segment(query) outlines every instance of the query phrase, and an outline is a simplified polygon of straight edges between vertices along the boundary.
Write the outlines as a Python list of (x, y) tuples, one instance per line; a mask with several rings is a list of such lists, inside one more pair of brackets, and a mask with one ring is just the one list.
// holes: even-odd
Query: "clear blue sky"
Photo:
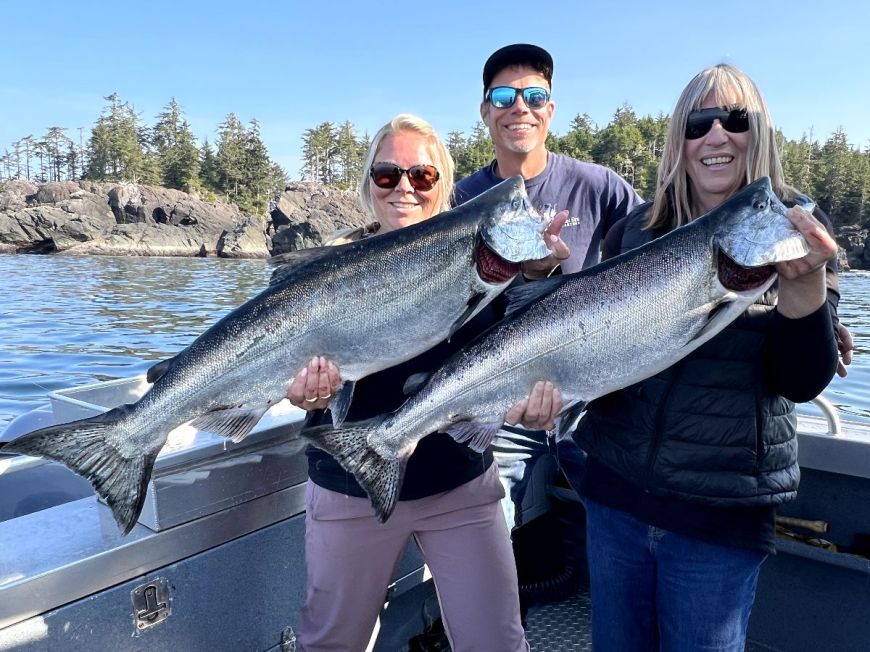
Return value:
[(112, 91), (133, 105), (149, 125), (172, 96), (180, 102), (198, 138), (214, 140), (217, 126), (231, 110), (244, 122), (258, 118), (269, 154), (298, 179), (302, 132), (324, 121), (351, 121), (360, 133), (373, 131), (394, 114), (408, 110), (429, 120), (443, 136), (456, 129), (468, 133), (478, 117), (482, 63), (494, 49), (512, 42), (532, 42), (547, 48), (555, 58), (553, 132), (563, 135), (576, 113), (587, 113), (603, 127), (618, 106), (629, 102), (640, 116), (669, 113), (684, 84), (702, 67), (725, 61), (736, 65), (752, 75), (765, 95), (776, 123), (790, 139), (798, 139), (806, 131), (822, 142), (840, 125), (853, 145), (870, 148), (870, 4), (867, 0), (767, 2), (763, 0), (636, 2), (564, 0), (489, 3), (470, 0), (402, 0), (398, 2), (216, 1), (208, 3), (156, 0), (136, 3), (44, 0), (35, 4), (0, 0), (0, 150), (26, 134), (43, 135), (49, 126), (63, 126), (75, 140), (81, 126), (87, 135)]

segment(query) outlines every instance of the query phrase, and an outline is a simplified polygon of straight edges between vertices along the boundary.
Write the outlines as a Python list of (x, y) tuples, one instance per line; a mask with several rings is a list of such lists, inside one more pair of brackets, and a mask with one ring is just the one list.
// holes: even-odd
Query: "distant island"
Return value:
[[(71, 181), (43, 183), (16, 180), (0, 183), (0, 253), (28, 253), (82, 255), (213, 256), (228, 258), (264, 258), (294, 250), (320, 245), (337, 229), (361, 226), (367, 222), (354, 192), (312, 182), (289, 183), (267, 215), (246, 214), (236, 205), (216, 200), (206, 201), (196, 195), (157, 186)], [(851, 225), (836, 228), (841, 269), (870, 269), (870, 235), (866, 228)]]
[(16, 180), (0, 183), (0, 253), (29, 253), (83, 255), (214, 256), (228, 258), (265, 258), (288, 251), (319, 245), (337, 229), (360, 226), (367, 221), (353, 193), (313, 183), (289, 183), (267, 216), (245, 213), (236, 205), (220, 201), (206, 201), (194, 195), (157, 186), (71, 181), (43, 183)]
[[(198, 144), (181, 106), (172, 98), (151, 126), (144, 124), (138, 111), (113, 93), (88, 135), (79, 127), (77, 140), (63, 127), (51, 126), (42, 138), (25, 135), (0, 154), (0, 252), (248, 257), (259, 257), (318, 244), (336, 228), (361, 224), (365, 220), (350, 190), (359, 178), (370, 141), (368, 132), (359, 137), (351, 121), (322, 123), (303, 132), (301, 182), (288, 182), (289, 174), (270, 158), (255, 118), (246, 125), (231, 112), (217, 128), (215, 141)], [(840, 128), (821, 144), (809, 132), (796, 142), (776, 133), (787, 181), (813, 198), (832, 220), (841, 249), (841, 267), (870, 269), (870, 149), (853, 146)], [(656, 171), (670, 120), (668, 115), (639, 117), (629, 104), (622, 105), (604, 128), (596, 125), (588, 114), (576, 114), (567, 133), (548, 135), (548, 150), (610, 167), (631, 183), (643, 198), (653, 196)], [(456, 164), (457, 179), (489, 163), (495, 156), (486, 126), (477, 121), (468, 136), (456, 130), (444, 138)]]

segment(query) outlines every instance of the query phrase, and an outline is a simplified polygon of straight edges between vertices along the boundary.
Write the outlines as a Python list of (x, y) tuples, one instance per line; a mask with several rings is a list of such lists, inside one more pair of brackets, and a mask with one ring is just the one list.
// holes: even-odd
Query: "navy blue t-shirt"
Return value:
[[(608, 168), (550, 152), (545, 170), (541, 174), (525, 181), (526, 190), (533, 206), (541, 212), (549, 205), (557, 211), (568, 209), (570, 214), (560, 236), (570, 248), (570, 257), (561, 263), (563, 273), (574, 273), (598, 263), (602, 240), (611, 226), (631, 211), (641, 200), (630, 184)], [(496, 173), (497, 166), (496, 161), (459, 181), (454, 189), (454, 205), (461, 205), (502, 181)]]

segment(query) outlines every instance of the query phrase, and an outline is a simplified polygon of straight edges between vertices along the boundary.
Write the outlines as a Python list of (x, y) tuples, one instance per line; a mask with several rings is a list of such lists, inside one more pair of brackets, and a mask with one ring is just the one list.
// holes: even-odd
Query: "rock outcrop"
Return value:
[(836, 240), (839, 246), (839, 253), (838, 260), (841, 269), (870, 269), (870, 229), (866, 226), (851, 225), (837, 228)]
[(309, 247), (322, 245), (325, 240), (337, 230), (362, 226), (370, 221), (359, 205), (356, 192), (336, 190), (319, 184), (307, 183), (293, 183), (288, 185), (271, 214), (271, 250), (274, 255)]
[[(0, 183), (0, 253), (46, 253), (169, 256), (215, 256), (233, 258), (263, 258), (291, 251), (320, 245), (337, 230), (362, 226), (370, 221), (359, 205), (355, 192), (339, 190), (319, 184), (298, 182), (289, 184), (267, 217), (245, 215), (234, 205), (218, 201), (209, 202), (177, 190), (143, 185), (70, 181), (37, 184), (29, 181), (14, 180)], [(870, 225), (837, 228), (840, 269), (870, 269)]]
[(40, 184), (17, 180), (0, 184), (0, 253), (44, 253), (173, 256), (215, 256), (235, 258), (266, 258), (273, 254), (319, 245), (337, 229), (359, 226), (367, 221), (357, 203), (355, 193), (333, 189), (317, 184), (300, 183), (289, 185), (269, 217), (245, 215), (234, 205), (222, 202), (208, 202), (180, 191), (144, 185), (64, 181)]

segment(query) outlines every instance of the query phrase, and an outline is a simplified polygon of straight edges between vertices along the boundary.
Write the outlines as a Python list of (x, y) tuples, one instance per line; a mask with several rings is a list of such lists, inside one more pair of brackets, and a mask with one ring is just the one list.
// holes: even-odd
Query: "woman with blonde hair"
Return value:
[[(379, 524), (366, 494), (352, 477), (327, 452), (309, 446), (309, 480), (306, 493), (306, 596), (298, 632), (299, 649), (309, 652), (325, 650), (355, 652), (366, 649), (393, 574), (409, 540), (414, 537), (433, 576), (446, 632), (453, 652), (520, 652), (528, 649), (520, 619), (517, 577), (508, 530), (499, 503), (504, 494), (490, 450), (480, 455), (443, 433), (433, 433), (421, 440), (408, 464), (399, 502), (388, 522)], [(360, 202), (374, 221), (365, 227), (336, 235), (332, 243), (347, 242), (410, 226), (449, 208), (455, 164), (430, 124), (415, 116), (404, 114), (393, 118), (376, 133), (367, 155), (359, 188)], [(497, 317), (491, 304), (446, 342), (409, 361), (359, 380), (346, 419), (357, 422), (397, 409), (406, 398), (402, 388), (408, 376), (433, 369)], [(296, 376), (288, 394), (292, 403), (310, 411), (306, 426), (332, 423), (328, 409), (331, 396), (341, 383), (340, 372), (332, 362), (318, 357)]]
[[(794, 403), (814, 398), (828, 384), (838, 363), (833, 325), (837, 295), (826, 283), (826, 275), (834, 278), (836, 245), (821, 222), (827, 219), (792, 206), (788, 217), (811, 246), (805, 258), (777, 265), (778, 284), (721, 333), (675, 365), (656, 376), (591, 402), (574, 436), (589, 456), (581, 488), (587, 507), (587, 545), (591, 584), (593, 644), (597, 652), (655, 650), (743, 650), (760, 565), (775, 548), (775, 507), (795, 497), (799, 480)], [(688, 83), (673, 111), (653, 201), (638, 207), (608, 233), (605, 247), (608, 258), (639, 246), (715, 208), (746, 185), (762, 176), (770, 177), (774, 191), (789, 206), (806, 199), (785, 184), (770, 117), (763, 98), (751, 79), (733, 66), (722, 64), (701, 71)]]

